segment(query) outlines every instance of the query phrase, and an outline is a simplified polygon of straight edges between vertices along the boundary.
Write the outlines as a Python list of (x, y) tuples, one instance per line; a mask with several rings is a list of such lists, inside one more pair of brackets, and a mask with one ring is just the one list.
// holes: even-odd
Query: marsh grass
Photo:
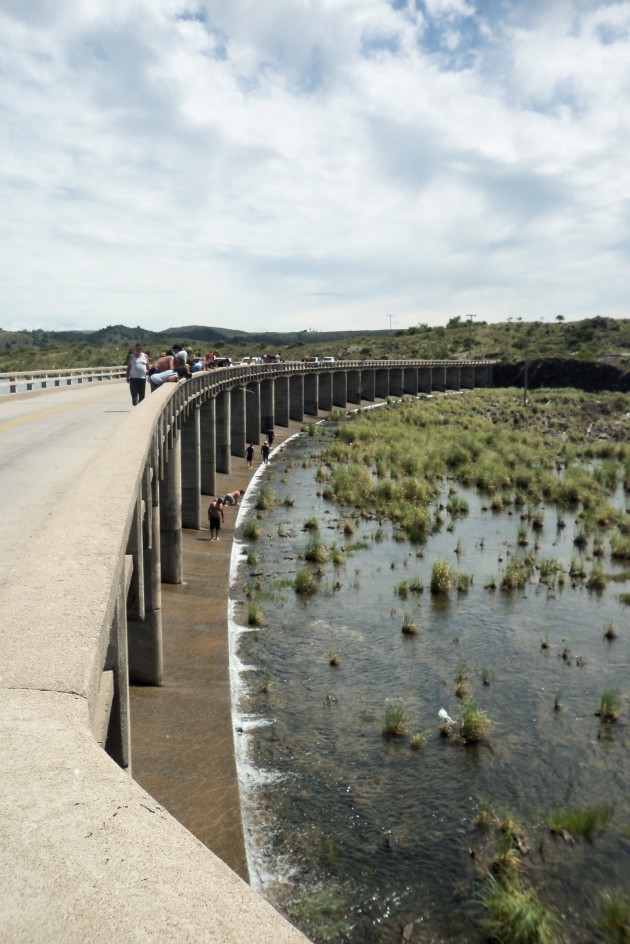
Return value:
[(605, 894), (602, 900), (600, 926), (606, 935), (610, 944), (630, 944), (630, 900)]
[(613, 723), (617, 721), (620, 715), (621, 701), (618, 691), (615, 689), (607, 687), (601, 692), (599, 708), (596, 713), (604, 723)]
[(485, 712), (470, 698), (465, 704), (463, 708), (459, 729), (459, 735), (461, 739), (467, 743), (476, 743), (486, 738), (490, 730), (492, 723)]
[(299, 569), (294, 580), (294, 588), (296, 593), (303, 596), (314, 595), (318, 590), (318, 582), (310, 569), (305, 567)]
[(524, 886), (517, 876), (513, 876), (508, 879), (491, 878), (482, 899), (488, 913), (487, 929), (489, 938), (497, 944), (558, 944), (557, 930), (559, 922), (554, 913), (539, 902), (534, 890)]
[(619, 631), (616, 625), (612, 621), (609, 622), (604, 631), (603, 636), (606, 640), (611, 641), (617, 639), (619, 635)]
[(267, 511), (276, 503), (276, 497), (272, 489), (267, 485), (263, 485), (260, 489), (258, 493), (255, 508), (260, 511)]
[(507, 591), (517, 589), (524, 589), (527, 585), (531, 577), (533, 570), (533, 564), (524, 558), (513, 557), (506, 566), (500, 581), (500, 586), (502, 590)]
[(407, 599), (409, 590), (408, 580), (403, 580), (395, 586), (395, 591), (398, 596), (402, 599)]
[(328, 558), (327, 550), (318, 532), (312, 534), (304, 553), (304, 558), (308, 561), (315, 563), (324, 563)]
[(255, 566), (258, 564), (259, 560), (258, 556), (256, 552), (250, 549), (247, 554), (246, 561), (249, 566)]
[(554, 810), (547, 819), (546, 823), (551, 833), (584, 838), (591, 842), (597, 833), (603, 832), (608, 826), (612, 817), (611, 808), (604, 806), (565, 810)]
[(329, 665), (333, 667), (337, 667), (340, 665), (341, 659), (340, 653), (336, 651), (330, 651), (328, 657)]
[(408, 720), (407, 714), (403, 707), (398, 705), (389, 705), (386, 710), (382, 731), (383, 735), (387, 737), (398, 738), (402, 737), (406, 732), (406, 727)]
[(261, 533), (261, 529), (259, 524), (252, 520), (248, 520), (245, 524), (243, 530), (243, 535), (246, 540), (259, 540)]
[(251, 626), (257, 626), (259, 627), (264, 625), (264, 613), (261, 605), (257, 600), (253, 600), (249, 603), (248, 610), (248, 624)]
[(417, 751), (422, 749), (426, 744), (429, 736), (427, 731), (421, 730), (413, 732), (410, 738), (410, 748)]
[(437, 595), (447, 594), (453, 585), (454, 577), (452, 569), (449, 563), (441, 558), (433, 562), (431, 574), (430, 588), (432, 594)]
[(319, 521), (316, 517), (312, 516), (305, 520), (303, 525), (303, 529), (306, 530), (316, 531), (319, 530)]
[(608, 581), (602, 566), (600, 563), (595, 563), (592, 568), (586, 582), (587, 589), (594, 591), (601, 591), (606, 588)]
[(403, 618), (402, 629), (402, 633), (405, 635), (416, 635), (418, 632), (418, 627), (417, 625), (409, 614), (405, 613)]

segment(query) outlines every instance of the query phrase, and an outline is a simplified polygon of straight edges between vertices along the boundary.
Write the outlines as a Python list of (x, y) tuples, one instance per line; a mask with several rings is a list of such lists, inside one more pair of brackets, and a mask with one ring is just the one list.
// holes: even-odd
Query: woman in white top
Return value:
[(127, 364), (126, 379), (129, 384), (133, 407), (145, 398), (146, 387), (146, 381), (149, 368), (149, 360), (148, 355), (142, 352), (142, 346), (137, 342), (134, 349), (129, 355)]

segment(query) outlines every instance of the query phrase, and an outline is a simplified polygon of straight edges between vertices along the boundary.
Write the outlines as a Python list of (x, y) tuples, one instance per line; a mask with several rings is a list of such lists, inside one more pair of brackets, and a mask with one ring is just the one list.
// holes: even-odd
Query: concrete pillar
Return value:
[(380, 368), (375, 370), (375, 393), (377, 397), (384, 399), (388, 397), (390, 392), (389, 385), (389, 369)]
[(145, 614), (144, 589), (144, 553), (143, 520), (145, 512), (145, 505), (142, 495), (142, 490), (137, 494), (135, 510), (127, 546), (127, 553), (133, 559), (133, 569), (127, 599), (127, 618), (134, 620), (144, 620)]
[(319, 374), (318, 378), (319, 382), (318, 405), (321, 410), (330, 411), (333, 405), (333, 376), (331, 372), (324, 372)]
[(432, 393), (432, 368), (428, 366), (426, 367), (422, 367), (418, 369), (418, 392)]
[(200, 410), (197, 406), (191, 405), (187, 420), (183, 423), (181, 433), (182, 469), (182, 527), (200, 531), (201, 525), (199, 507), (199, 499), (201, 491)]
[(474, 389), (475, 383), (475, 369), (473, 365), (462, 365), (460, 368), (460, 379), (461, 387), (467, 389)]
[(241, 457), (245, 457), (246, 441), (246, 396), (245, 387), (241, 385), (236, 385), (231, 390), (230, 428), (231, 430), (231, 455)]
[(260, 411), (261, 417), (261, 431), (266, 434), (267, 430), (274, 427), (275, 415), (274, 390), (274, 380), (270, 378), (263, 379), (260, 385), (261, 407)]
[(344, 409), (346, 408), (348, 399), (347, 394), (347, 374), (345, 370), (339, 370), (333, 372), (333, 405)]
[(309, 372), (304, 375), (304, 413), (308, 415), (317, 417), (319, 410), (319, 382), (320, 378), (317, 372)]
[(389, 376), (389, 388), (391, 396), (402, 397), (404, 392), (403, 379), (403, 372), (402, 368), (395, 368), (393, 367), (389, 369), (390, 378)]
[(361, 404), (361, 375), (359, 370), (348, 370), (346, 375), (347, 387), (347, 402), (355, 404)]
[[(162, 685), (163, 679), (163, 658), (161, 596), (160, 520), (159, 481), (156, 471), (152, 471), (151, 464), (147, 464), (147, 471), (144, 478), (147, 485), (143, 486), (144, 522), (143, 582), (144, 610), (143, 618), (128, 619), (127, 630), (128, 635), (129, 677), (132, 682), (141, 684)], [(155, 448), (152, 457), (153, 468), (157, 470), (157, 445), (154, 439)]]
[(160, 491), (160, 534), (162, 583), (181, 584), (183, 580), (182, 531), (182, 496), (181, 473), (181, 441), (179, 435), (175, 435), (173, 447), (169, 454)]
[(365, 369), (361, 371), (361, 395), (362, 399), (372, 402), (375, 400), (375, 371), (372, 369)]
[(418, 391), (418, 369), (414, 367), (408, 367), (403, 369), (403, 385), (404, 393), (413, 396), (417, 395)]
[(291, 374), (289, 380), (289, 413), (290, 419), (298, 422), (302, 422), (304, 418), (304, 378), (303, 374)]
[(231, 423), (230, 419), (231, 407), (231, 395), (229, 390), (225, 390), (217, 394), (216, 401), (216, 470), (222, 473), (231, 474)]
[(256, 381), (248, 383), (246, 390), (246, 441), (256, 445), (260, 444), (261, 420), (261, 406), (260, 383)]
[(275, 408), (274, 413), (275, 425), (289, 427), (290, 404), (289, 397), (289, 379), (288, 375), (282, 375), (274, 379), (274, 394)]
[(432, 367), (432, 389), (439, 392), (444, 392), (446, 389), (446, 368), (441, 365), (436, 365)]
[(110, 640), (105, 666), (106, 671), (113, 670), (114, 690), (106, 742), (106, 751), (119, 765), (131, 774), (131, 759), (129, 719), (130, 715), (129, 696), (129, 677), (126, 608), (126, 579), (124, 565), (118, 588)]
[(216, 491), (216, 399), (212, 395), (200, 406), (200, 445), (201, 491), (202, 495), (215, 495)]
[(445, 368), (445, 383), (447, 389), (457, 390), (461, 390), (460, 375), (460, 370), (459, 365), (450, 365)]

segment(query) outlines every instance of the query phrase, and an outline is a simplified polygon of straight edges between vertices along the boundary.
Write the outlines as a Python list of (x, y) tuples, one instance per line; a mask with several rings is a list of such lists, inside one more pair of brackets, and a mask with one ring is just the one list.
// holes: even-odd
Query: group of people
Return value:
[(210, 540), (219, 540), (219, 533), (222, 523), (224, 523), (224, 506), (234, 506), (239, 504), (243, 494), (243, 490), (235, 490), (226, 494), (224, 498), (217, 497), (211, 501), (208, 510), (208, 514), (210, 530), (211, 535)]
[(148, 380), (152, 392), (165, 383), (188, 379), (195, 372), (214, 369), (218, 365), (224, 366), (227, 359), (221, 358), (213, 350), (202, 358), (176, 344), (159, 356), (152, 365), (149, 355), (143, 352), (141, 343), (136, 343), (133, 350), (129, 352), (127, 360), (126, 379), (129, 384), (131, 399), (134, 406), (143, 400), (146, 392), (146, 384)]

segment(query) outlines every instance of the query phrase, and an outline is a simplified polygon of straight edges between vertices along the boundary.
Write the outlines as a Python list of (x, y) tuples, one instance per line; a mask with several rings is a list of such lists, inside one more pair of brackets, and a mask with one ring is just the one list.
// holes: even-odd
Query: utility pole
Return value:
[(472, 339), (473, 319), (476, 318), (476, 314), (470, 313), (466, 316), (469, 322), (469, 343), (468, 348), (469, 358), (471, 357), (472, 347)]
[(393, 317), (390, 313), (390, 315), (385, 316), (389, 318), (390, 326), (390, 334), (392, 330), (392, 319)]

